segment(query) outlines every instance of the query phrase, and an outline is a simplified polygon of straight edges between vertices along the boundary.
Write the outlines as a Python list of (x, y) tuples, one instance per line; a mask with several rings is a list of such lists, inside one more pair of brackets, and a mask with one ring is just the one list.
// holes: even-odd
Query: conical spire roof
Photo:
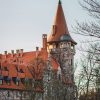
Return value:
[(57, 42), (59, 42), (61, 37), (62, 36), (66, 34), (66, 35), (70, 37), (70, 41), (74, 43), (76, 43), (70, 36), (66, 22), (63, 10), (61, 2), (61, 0), (59, 0), (56, 14), (54, 21), (54, 22), (50, 36), (48, 38), (48, 43)]

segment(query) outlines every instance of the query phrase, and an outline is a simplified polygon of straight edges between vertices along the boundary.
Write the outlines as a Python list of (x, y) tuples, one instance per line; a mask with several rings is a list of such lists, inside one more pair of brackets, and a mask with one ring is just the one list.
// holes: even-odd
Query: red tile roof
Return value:
[[(0, 71), (3, 77), (5, 76), (9, 76), (11, 78), (11, 82), (10, 85), (6, 85), (8, 84), (3, 80), (3, 85), (0, 85), (0, 88), (5, 89), (18, 89), (23, 90), (25, 89), (25, 85), (20, 81), (18, 86), (14, 83), (12, 79), (13, 77), (17, 77), (21, 79), (23, 78), (23, 79), (27, 78), (29, 79), (36, 78), (34, 79), (39, 80), (43, 78), (43, 69), (44, 67), (41, 63), (38, 67), (38, 70), (35, 64), (34, 68), (33, 66), (32, 68), (31, 63), (39, 54), (39, 58), (44, 59), (42, 60), (47, 61), (48, 59), (48, 52), (44, 50), (42, 50), (40, 51), (24, 52), (23, 52), (21, 57), (20, 55), (22, 54), (12, 54), (2, 55), (0, 56), (1, 58), (1, 68), (2, 70)], [(58, 63), (55, 60), (55, 59), (52, 58), (52, 63), (54, 71), (55, 69), (56, 71), (58, 67)], [(6, 66), (6, 70), (5, 68)]]

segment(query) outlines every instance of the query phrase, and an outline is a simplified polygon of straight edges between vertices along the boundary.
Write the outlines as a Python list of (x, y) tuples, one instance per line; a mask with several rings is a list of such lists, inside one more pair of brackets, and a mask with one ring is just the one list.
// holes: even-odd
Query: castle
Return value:
[(73, 67), (75, 51), (75, 45), (77, 44), (72, 38), (69, 33), (64, 14), (62, 7), (61, 1), (59, 0), (56, 14), (53, 26), (52, 25), (52, 30), (47, 39), (47, 34), (43, 34), (42, 41), (43, 39), (43, 46), (40, 50), (37, 46), (36, 51), (24, 52), (23, 49), (18, 50), (17, 49), (15, 53), (14, 50), (11, 50), (11, 53), (7, 53), (7, 51), (6, 50), (4, 54), (0, 54), (0, 100), (76, 100), (77, 95), (76, 88), (74, 81), (74, 76)]

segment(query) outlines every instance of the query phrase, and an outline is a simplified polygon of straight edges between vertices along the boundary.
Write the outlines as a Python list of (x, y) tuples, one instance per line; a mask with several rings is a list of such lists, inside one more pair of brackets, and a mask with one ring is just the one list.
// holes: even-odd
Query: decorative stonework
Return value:
[(61, 75), (62, 79), (62, 83), (61, 84), (65, 83), (64, 84), (64, 88), (63, 93), (65, 90), (65, 95), (66, 93), (65, 97), (66, 99), (64, 100), (75, 100), (76, 96), (75, 98), (76, 94), (75, 95), (76, 91), (76, 87), (74, 81), (73, 65), (74, 56), (75, 52), (74, 54), (74, 49), (71, 49), (71, 43), (67, 42), (64, 42), (64, 46), (63, 44), (62, 42), (63, 47), (62, 45), (62, 48), (60, 45), (59, 48), (55, 49), (57, 48), (52, 48), (50, 51), (51, 57), (52, 57), (57, 60), (60, 66), (62, 74), (61, 73), (62, 77)]

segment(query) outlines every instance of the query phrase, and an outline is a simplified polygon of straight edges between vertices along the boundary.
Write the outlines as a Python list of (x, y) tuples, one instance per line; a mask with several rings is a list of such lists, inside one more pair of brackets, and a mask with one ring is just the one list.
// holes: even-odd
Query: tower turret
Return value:
[(56, 59), (60, 66), (61, 70), (62, 80), (66, 85), (67, 86), (66, 88), (68, 92), (69, 97), (66, 97), (68, 98), (64, 100), (75, 100), (74, 96), (75, 98), (74, 92), (75, 94), (74, 90), (75, 92), (74, 76), (73, 69), (73, 64), (74, 60), (75, 48), (74, 48), (77, 43), (73, 40), (68, 30), (68, 29), (65, 18), (62, 6), (61, 0), (59, 0), (56, 14), (53, 26), (52, 27), (51, 34), (49, 36), (47, 41), (48, 45), (48, 49), (49, 53), (53, 56), (52, 57)]

